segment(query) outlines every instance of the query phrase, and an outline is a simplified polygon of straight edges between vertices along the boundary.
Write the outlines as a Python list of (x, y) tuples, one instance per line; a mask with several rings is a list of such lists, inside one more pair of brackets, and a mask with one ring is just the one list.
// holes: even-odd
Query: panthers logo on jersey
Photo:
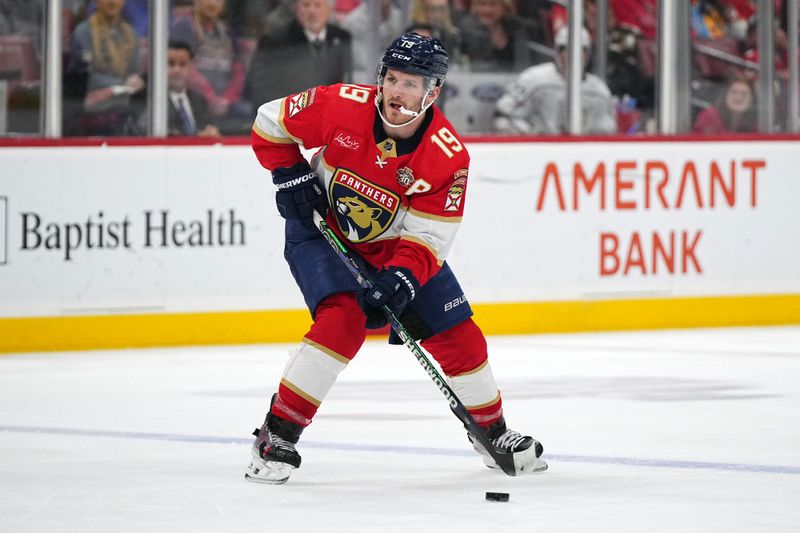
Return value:
[(394, 193), (370, 183), (352, 172), (344, 169), (337, 169), (330, 183), (330, 193), (338, 225), (343, 234), (352, 242), (357, 243), (367, 242), (384, 233), (391, 225), (394, 220), (400, 202), (398, 196)]

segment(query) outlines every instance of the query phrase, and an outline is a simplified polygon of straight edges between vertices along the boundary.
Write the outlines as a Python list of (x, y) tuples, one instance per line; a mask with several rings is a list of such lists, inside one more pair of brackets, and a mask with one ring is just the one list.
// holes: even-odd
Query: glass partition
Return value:
[(43, 54), (44, 0), (26, 0), (28, 1), (3, 2), (0, 12), (0, 135), (40, 135), (41, 89)]
[[(167, 135), (191, 136), (248, 135), (257, 107), (266, 101), (317, 85), (341, 82), (374, 83), (376, 63), (387, 44), (407, 28), (439, 38), (450, 53), (450, 70), (438, 103), (461, 134), (498, 135), (559, 135), (569, 133), (568, 54), (569, 1), (558, 0), (170, 0), (167, 25), (169, 42), (166, 64)], [(579, 96), (583, 134), (643, 135), (664, 132), (707, 134), (794, 131), (800, 119), (797, 75), (792, 76), (790, 35), (798, 34), (791, 8), (797, 0), (581, 0), (584, 30), (579, 38), (583, 68)], [(62, 119), (63, 136), (140, 136), (148, 133), (148, 84), (151, 34), (148, 8), (154, 0), (61, 0), (59, 56), (62, 60), (63, 97), (52, 107)], [(0, 2), (0, 135), (43, 135), (45, 32), (47, 0), (9, 1)], [(659, 47), (666, 33), (678, 52), (676, 64), (659, 71)], [(676, 117), (671, 127), (661, 126), (663, 108)], [(672, 19), (667, 31), (659, 31), (665, 9)]]

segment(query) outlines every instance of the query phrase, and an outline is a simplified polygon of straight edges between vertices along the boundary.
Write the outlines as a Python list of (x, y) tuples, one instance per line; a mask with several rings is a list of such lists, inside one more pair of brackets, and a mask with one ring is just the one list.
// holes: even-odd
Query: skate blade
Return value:
[(514, 454), (514, 463), (516, 475), (528, 473), (543, 472), (548, 469), (548, 464), (543, 460), (535, 455), (535, 450), (533, 446), (531, 448)]
[(279, 462), (258, 460), (254, 459), (251, 463), (244, 477), (248, 481), (265, 484), (279, 485), (285, 484), (288, 480), (294, 467), (285, 463)]
[[(535, 453), (526, 453), (527, 451), (519, 452), (514, 454), (514, 463), (515, 475), (543, 472), (548, 469), (548, 464), (540, 458), (535, 457)], [(483, 456), (484, 464), (490, 468), (500, 470), (500, 468), (490, 456), (487, 454)]]

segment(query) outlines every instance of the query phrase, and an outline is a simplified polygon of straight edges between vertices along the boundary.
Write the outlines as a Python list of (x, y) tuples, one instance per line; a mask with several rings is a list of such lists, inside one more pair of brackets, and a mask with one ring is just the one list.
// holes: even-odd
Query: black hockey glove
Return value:
[(310, 223), (313, 214), (313, 210), (317, 210), (324, 216), (327, 211), (327, 202), (316, 173), (305, 160), (287, 168), (277, 168), (272, 171), (273, 183), (277, 186), (276, 201), (279, 213), (284, 219), (299, 219)]
[(366, 317), (366, 329), (377, 329), (386, 325), (389, 321), (382, 310), (382, 305), (387, 305), (396, 317), (400, 316), (410, 301), (415, 297), (420, 285), (414, 276), (408, 269), (397, 267), (388, 267), (378, 273), (371, 288), (360, 291), (357, 295), (358, 302)]

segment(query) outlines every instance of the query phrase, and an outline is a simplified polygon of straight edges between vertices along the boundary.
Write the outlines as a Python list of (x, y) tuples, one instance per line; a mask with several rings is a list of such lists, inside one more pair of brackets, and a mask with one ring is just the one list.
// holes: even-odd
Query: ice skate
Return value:
[(294, 469), (299, 468), (301, 461), (301, 457), (294, 447), (297, 442), (304, 428), (297, 424), (274, 415), (270, 412), (261, 428), (256, 428), (253, 434), (256, 438), (251, 450), (252, 459), (245, 476), (248, 481), (270, 484), (282, 484), (286, 482)]
[[(496, 451), (500, 453), (509, 453), (513, 454), (515, 470), (517, 474), (533, 472), (542, 472), (548, 469), (548, 464), (540, 458), (543, 452), (543, 445), (529, 436), (524, 436), (517, 432), (507, 428), (504, 418), (502, 417), (485, 430), (490, 441), (494, 446)], [(486, 466), (497, 469), (499, 467), (480, 442), (468, 432), (468, 437), (474, 448), (482, 457)]]

